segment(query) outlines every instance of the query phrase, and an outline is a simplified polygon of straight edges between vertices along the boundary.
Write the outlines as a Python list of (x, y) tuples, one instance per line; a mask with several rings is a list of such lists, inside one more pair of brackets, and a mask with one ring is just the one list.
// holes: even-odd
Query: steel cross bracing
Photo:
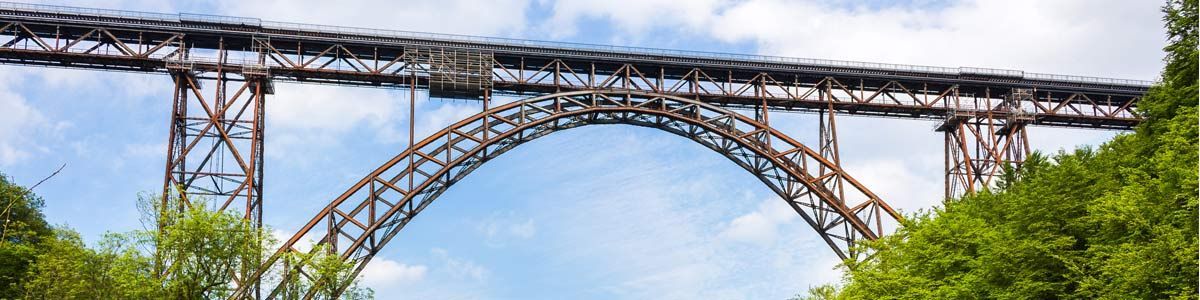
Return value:
[(1017, 109), (1016, 105), (1024, 98), (1030, 97), (1030, 92), (1020, 89), (1014, 89), (1006, 98), (985, 104), (1000, 110), (1007, 109), (1012, 112), (1001, 117), (990, 113), (980, 114), (954, 114), (938, 126), (937, 130), (945, 133), (946, 176), (945, 180), (945, 198), (950, 199), (965, 194), (969, 194), (991, 186), (995, 179), (1010, 169), (1018, 169), (1031, 152), (1025, 127), (1031, 122), (1032, 117)]
[[(230, 211), (241, 216), (255, 227), (262, 226), (263, 206), (262, 199), (265, 99), (273, 90), (268, 80), (261, 74), (246, 73), (230, 75), (218, 70), (213, 81), (201, 81), (188, 70), (182, 69), (170, 74), (175, 86), (171, 113), (166, 170), (160, 208), (184, 210), (186, 206), (203, 205), (215, 211)], [(247, 281), (244, 273), (234, 273), (234, 286), (246, 285), (258, 288), (258, 280)], [(156, 263), (156, 273), (167, 277), (171, 262)], [(168, 203), (179, 203), (180, 207), (168, 207)], [(258, 260), (246, 264), (259, 265)]]
[(263, 165), (264, 97), (272, 91), (263, 78), (242, 77), (243, 81), (231, 82), (224, 78), (212, 81), (209, 94), (202, 88), (201, 81), (191, 74), (181, 72), (172, 75), (175, 86), (170, 122), (167, 162), (163, 191), (163, 203), (167, 202), (166, 197), (180, 197), (184, 205), (191, 205), (190, 197), (212, 198), (213, 203), (204, 203), (219, 211), (229, 208), (240, 210), (245, 217), (257, 224), (261, 223), (261, 202)]
[[(417, 84), (425, 88), (451, 73), (470, 81), (492, 84), (496, 92), (534, 94), (575, 90), (626, 89), (693, 98), (717, 105), (756, 106), (766, 97), (770, 109), (816, 111), (829, 106), (814, 91), (826, 89), (838, 113), (942, 120), (957, 114), (991, 114), (1003, 118), (1012, 111), (981, 105), (988, 100), (1002, 99), (1014, 88), (1029, 90), (1030, 95), (1015, 107), (1032, 117), (1031, 125), (1129, 129), (1138, 122), (1133, 107), (1151, 83), (1142, 81), (1027, 73), (1022, 71), (974, 68), (948, 68), (613, 47), (324, 26), (262, 21), (257, 19), (181, 14), (159, 14), (8, 3), (0, 3), (0, 62), (6, 63), (166, 73), (170, 64), (189, 66), (200, 72), (213, 72), (221, 64), (228, 73), (269, 71), (271, 79), (320, 83), (377, 86), (403, 86), (409, 83), (408, 76), (418, 76)], [(419, 53), (449, 53), (452, 57), (482, 59), (486, 70), (480, 72), (478, 63), (440, 64), (439, 60), (413, 60), (412, 54)], [(224, 58), (218, 58), (218, 50), (228, 51)], [(478, 90), (458, 96), (479, 95)], [(464, 83), (463, 89), (476, 86)]]
[[(265, 74), (268, 79), (332, 84), (429, 88), (435, 96), (478, 99), (489, 87), (493, 93), (536, 95), (561, 91), (617, 89), (632, 90), (692, 98), (716, 105), (751, 108), (763, 105), (772, 110), (827, 111), (839, 114), (928, 119), (951, 123), (967, 119), (984, 119), (993, 128), (997, 120), (1021, 119), (1012, 126), (1017, 136), (1022, 136), (1026, 125), (1127, 129), (1137, 124), (1136, 103), (1151, 83), (1142, 81), (1039, 74), (1010, 70), (916, 66), (726, 54), (544, 42), (273, 22), (250, 18), (181, 14), (161, 14), (10, 3), (0, 3), (0, 63), (6, 63), (145, 72), (167, 72), (184, 67), (202, 78), (213, 78), (219, 68), (226, 74)], [(947, 154), (947, 197), (975, 188), (952, 188), (955, 177), (972, 184), (989, 182), (994, 166), (1007, 161), (998, 155), (968, 155), (962, 144), (975, 145), (970, 141), (948, 135)], [(973, 148), (994, 149), (990, 143)]]
[[(876, 238), (895, 226), (899, 215), (878, 197), (818, 151), (809, 148), (758, 120), (704, 102), (671, 96), (629, 91), (579, 91), (553, 94), (498, 106), (458, 122), (428, 137), (373, 171), (332, 202), (297, 233), (260, 270), (259, 276), (275, 278), (265, 286), (276, 286), (266, 298), (295, 298), (289, 284), (302, 275), (306, 282), (316, 281), (302, 265), (280, 258), (288, 252), (321, 251), (296, 247), (299, 242), (313, 240), (354, 263), (357, 272), (413, 218), (450, 186), (487, 161), (525, 142), (562, 130), (594, 124), (626, 124), (656, 128), (690, 139), (721, 154), (756, 176), (800, 214), (842, 258), (853, 257), (855, 240)], [(310, 289), (304, 298), (309, 298), (316, 289)]]
[[(1013, 70), (934, 67), (605, 46), (435, 34), (262, 21), (258, 19), (203, 15), (150, 13), (0, 2), (0, 63), (169, 74), (175, 86), (164, 190), (166, 197), (212, 197), (214, 209), (235, 209), (258, 225), (261, 221), (265, 95), (271, 94), (273, 81), (400, 88), (410, 89), (410, 101), (415, 101), (416, 89), (427, 89), (430, 96), (481, 100), (483, 112), (409, 148), (335, 200), (279, 251), (290, 254), (298, 240), (312, 237), (362, 268), (395, 233), (443, 190), (483, 162), (523, 142), (559, 130), (590, 124), (620, 123), (659, 128), (696, 141), (728, 157), (758, 177), (801, 213), (840, 257), (851, 256), (854, 240), (875, 238), (884, 232), (883, 224), (898, 216), (884, 202), (840, 169), (835, 116), (849, 115), (935, 120), (945, 135), (947, 199), (988, 188), (1006, 168), (1018, 168), (1030, 151), (1025, 128), (1032, 125), (1129, 130), (1141, 120), (1135, 109), (1151, 82), (1031, 73)], [(820, 113), (817, 150), (811, 150), (770, 128), (769, 110)], [(278, 279), (307, 276), (302, 267), (267, 268), (279, 264), (278, 254), (246, 285), (239, 284), (239, 296), (258, 298), (258, 280), (274, 269)], [(498, 93), (529, 98), (517, 103), (489, 109), (489, 99)], [(298, 290), (279, 283), (263, 285), (274, 295), (290, 296)], [(754, 112), (753, 119), (731, 112), (731, 107)]]

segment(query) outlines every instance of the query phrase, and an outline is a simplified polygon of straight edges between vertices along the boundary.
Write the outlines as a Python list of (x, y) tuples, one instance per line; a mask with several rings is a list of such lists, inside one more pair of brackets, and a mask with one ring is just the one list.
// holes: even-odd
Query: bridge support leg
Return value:
[[(167, 161), (161, 203), (163, 209), (182, 210), (198, 204), (215, 211), (231, 210), (250, 222), (256, 229), (262, 225), (263, 141), (264, 134), (265, 95), (272, 93), (272, 88), (265, 76), (241, 75), (235, 79), (222, 72), (217, 72), (215, 80), (203, 81), (210, 85), (208, 90), (203, 89), (201, 79), (189, 70), (176, 70), (171, 76), (174, 83), (173, 104), (171, 113)], [(258, 281), (246, 282), (236, 277), (234, 285), (249, 284), (257, 297)], [(257, 261), (245, 262), (248, 271), (255, 268), (261, 263)], [(157, 265), (162, 275), (167, 266), (160, 261)], [(179, 206), (166, 207), (173, 203)]]
[[(827, 108), (819, 110), (819, 124), (818, 128), (819, 132), (818, 136), (819, 140), (818, 144), (821, 155), (835, 164), (841, 166), (840, 157), (836, 130), (835, 111), (833, 105), (834, 101), (836, 101), (828, 90), (819, 92), (821, 96), (828, 104)], [(826, 184), (828, 188), (839, 196), (839, 199), (844, 199), (844, 192), (840, 177)], [(827, 90), (830, 87), (826, 86)]]
[[(829, 104), (818, 111), (818, 139), (817, 144), (820, 155), (835, 165), (841, 166), (836, 123), (836, 112), (834, 108), (834, 102), (838, 101), (832, 92), (832, 83), (828, 81), (817, 87), (819, 99)], [(843, 178), (839, 176), (832, 176), (822, 180), (819, 184), (830, 193), (836, 196), (839, 201), (845, 201), (845, 192)], [(825, 224), (838, 217), (830, 208), (823, 207), (814, 216), (819, 224)], [(837, 233), (852, 239), (857, 239), (861, 238), (858, 233), (851, 230), (847, 230)], [(847, 247), (849, 257), (857, 257), (856, 249)], [(819, 172), (823, 174), (827, 172), (834, 171), (821, 166)], [(874, 212), (876, 217), (880, 217), (876, 207)], [(880, 225), (880, 221), (873, 224)]]
[(179, 209), (198, 203), (203, 203), (215, 211), (234, 210), (258, 227), (262, 221), (262, 203), (264, 103), (265, 95), (272, 92), (269, 83), (263, 78), (249, 77), (231, 78), (219, 73), (216, 80), (204, 81), (212, 85), (206, 90), (202, 87), (200, 79), (190, 72), (181, 71), (171, 74), (175, 87), (171, 116), (167, 159), (162, 198), (162, 204), (172, 203), (168, 200), (178, 200)]
[(954, 199), (992, 187), (996, 180), (1008, 168), (1015, 170), (1019, 168), (1031, 151), (1026, 132), (1026, 124), (1033, 119), (1022, 114), (1020, 109), (1015, 105), (1027, 93), (1015, 88), (1014, 92), (1002, 98), (1001, 103), (993, 105), (990, 97), (985, 97), (986, 105), (997, 108), (989, 111), (1009, 111), (1004, 116), (998, 116), (991, 113), (955, 112), (937, 129), (945, 135), (945, 200)]

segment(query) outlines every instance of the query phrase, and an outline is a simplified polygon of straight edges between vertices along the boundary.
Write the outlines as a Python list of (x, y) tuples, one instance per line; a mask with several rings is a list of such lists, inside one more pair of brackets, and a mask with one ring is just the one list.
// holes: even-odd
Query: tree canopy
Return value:
[(992, 190), (948, 201), (942, 207), (909, 216), (897, 233), (863, 245), (873, 256), (861, 261), (846, 261), (846, 277), (839, 290), (830, 286), (812, 288), (806, 298), (831, 299), (1197, 299), (1198, 279), (1198, 186), (1197, 99), (1197, 0), (1172, 0), (1163, 9), (1170, 44), (1165, 49), (1167, 63), (1161, 79), (1138, 104), (1138, 112), (1145, 118), (1132, 134), (1122, 134), (1095, 149), (1085, 148), (1048, 155), (1036, 154)]
[(0, 173), (0, 299), (7, 298), (13, 298), (21, 293), (20, 280), (34, 261), (39, 251), (45, 241), (54, 239), (54, 232), (45, 220), (41, 210), (44, 204), (42, 199), (23, 187), (15, 184), (6, 176)]
[[(108, 233), (94, 246), (89, 247), (75, 231), (65, 226), (51, 227), (41, 213), (42, 199), (0, 175), (0, 202), (4, 224), (0, 240), (0, 299), (224, 299), (232, 293), (239, 279), (248, 277), (276, 247), (267, 229), (254, 226), (239, 216), (226, 212), (214, 212), (201, 202), (190, 206), (152, 196), (140, 197), (138, 202), (142, 215), (143, 229), (122, 233)], [(350, 285), (338, 298), (347, 299), (373, 299), (373, 291), (358, 286), (351, 272), (353, 265), (336, 256), (319, 251), (297, 261), (321, 281), (334, 282), (333, 286), (301, 282), (292, 286), (321, 287), (313, 293), (317, 299), (331, 299), (340, 292), (335, 287)], [(287, 291), (299, 297), (308, 290)]]

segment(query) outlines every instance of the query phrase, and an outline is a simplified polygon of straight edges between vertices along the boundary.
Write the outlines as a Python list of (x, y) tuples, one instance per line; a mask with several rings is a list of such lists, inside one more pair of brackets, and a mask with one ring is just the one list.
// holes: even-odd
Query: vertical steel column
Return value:
[[(833, 93), (833, 78), (827, 78), (813, 87), (816, 91), (819, 99), (826, 103), (825, 107), (818, 110), (818, 139), (817, 143), (820, 155), (834, 164), (840, 166), (840, 157), (837, 138), (834, 104), (837, 100)], [(831, 194), (836, 195), (837, 199), (844, 205), (845, 197), (844, 185), (842, 176), (831, 176), (817, 183)], [(823, 202), (815, 217), (820, 224), (824, 224), (837, 217)], [(852, 230), (847, 230), (839, 233), (851, 239), (858, 239), (858, 233)], [(818, 174), (825, 174), (833, 171), (821, 165)], [(856, 257), (856, 252), (852, 247), (847, 254), (851, 257)]]
[[(833, 104), (834, 100), (830, 94), (831, 90), (827, 89), (819, 93), (822, 99), (827, 102), (827, 107), (823, 109), (819, 110), (818, 142), (820, 154), (835, 164), (840, 166), (840, 154), (837, 137), (836, 128), (835, 113)], [(826, 183), (826, 187), (839, 196), (839, 199), (844, 199), (844, 191), (840, 177), (834, 177), (830, 182)]]
[(265, 76), (250, 75), (240, 76), (231, 95), (226, 95), (230, 82), (220, 73), (212, 85), (212, 93), (204, 93), (200, 80), (190, 70), (177, 70), (172, 75), (175, 86), (162, 204), (168, 203), (169, 199), (179, 199), (180, 209), (198, 203), (203, 203), (218, 211), (233, 209), (256, 226), (262, 225), (263, 138), (264, 134), (265, 95), (271, 93), (271, 88)]
[[(168, 152), (162, 198), (163, 209), (182, 210), (197, 204), (216, 211), (232, 210), (257, 227), (261, 226), (263, 212), (262, 201), (265, 95), (274, 92), (264, 71), (245, 69), (232, 77), (219, 68), (214, 80), (203, 81), (185, 64), (178, 64), (171, 75), (175, 85), (169, 135)], [(245, 282), (235, 277), (234, 284), (248, 284), (258, 297), (259, 281)], [(252, 270), (261, 263), (257, 261), (244, 262), (248, 270)], [(158, 261), (155, 266), (161, 271), (166, 269), (166, 262)], [(210, 91), (205, 91), (200, 82), (210, 83)], [(173, 200), (177, 200), (178, 207), (166, 207)], [(158, 230), (164, 230), (160, 222)], [(230, 92), (231, 80), (234, 89)]]
[[(408, 149), (410, 149), (409, 155), (407, 159), (409, 164), (408, 169), (410, 171), (408, 175), (408, 191), (410, 192), (414, 190), (415, 180), (413, 171), (416, 166), (414, 153), (415, 139), (415, 105), (416, 91), (418, 83), (415, 70), (410, 72), (411, 83), (409, 87), (409, 100), (408, 137)], [(411, 213), (413, 210), (413, 201), (407, 201), (407, 213)]]
[[(185, 157), (183, 149), (187, 147), (186, 131), (188, 126), (186, 121), (188, 97), (189, 92), (187, 76), (192, 76), (181, 72), (175, 72), (170, 75), (174, 85), (169, 126), (168, 150), (165, 171), (163, 188), (161, 192), (161, 209), (167, 209), (168, 197), (176, 188), (178, 184), (186, 181), (182, 172), (174, 172), (178, 170), (186, 170), (187, 159), (176, 159)], [(164, 224), (160, 222), (159, 228), (161, 231)]]
[[(1029, 97), (1033, 94), (1024, 89), (1014, 89), (1009, 93), (998, 99), (992, 98), (990, 89), (985, 93), (982, 104), (989, 108), (986, 113), (978, 113), (968, 110), (954, 110), (944, 123), (937, 129), (945, 133), (945, 200), (953, 199), (992, 187), (996, 178), (1008, 168), (1015, 170), (1019, 168), (1031, 151), (1026, 132), (1026, 126), (1033, 117), (1025, 114), (1019, 106), (1024, 97)], [(976, 106), (980, 105), (980, 99), (976, 97)], [(994, 111), (1003, 112), (1002, 115), (993, 114)], [(993, 103), (996, 99), (1000, 103)]]

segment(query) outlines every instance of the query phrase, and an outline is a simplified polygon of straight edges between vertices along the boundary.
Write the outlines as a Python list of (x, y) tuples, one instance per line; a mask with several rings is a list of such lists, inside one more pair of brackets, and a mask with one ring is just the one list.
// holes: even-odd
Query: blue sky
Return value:
[[(836, 257), (794, 213), (753, 177), (713, 152), (674, 135), (628, 126), (593, 126), (557, 133), (525, 145), (487, 164), (453, 187), (395, 238), (364, 274), (364, 281), (383, 298), (505, 299), (612, 298), (711, 299), (783, 299), (812, 285), (837, 281)], [(643, 1), (448, 0), (395, 3), (391, 1), (159, 1), (53, 1), (58, 4), (168, 12), (190, 12), (258, 17), (270, 20), (651, 47), (945, 66), (977, 66), (1042, 72), (1152, 80), (1161, 67), (1163, 37), (1156, 1), (777, 1), (661, 0)], [(29, 186), (66, 162), (66, 170), (35, 190), (47, 200), (46, 215), (54, 223), (71, 225), (93, 241), (106, 231), (126, 231), (139, 227), (134, 203), (140, 192), (155, 192), (162, 186), (171, 80), (165, 76), (8, 66), (0, 66), (0, 171)], [(287, 236), (328, 201), (407, 144), (407, 91), (279, 83), (267, 106), (265, 222)], [(942, 192), (942, 138), (928, 122), (883, 119), (840, 118), (841, 157), (848, 171), (894, 206), (910, 212), (937, 204)], [(478, 103), (421, 97), (417, 104), (418, 138), (479, 110)], [(1033, 147), (1046, 151), (1100, 143), (1116, 133), (1112, 131), (1030, 128)], [(815, 141), (816, 119), (812, 115), (774, 114), (772, 123), (803, 142)]]

